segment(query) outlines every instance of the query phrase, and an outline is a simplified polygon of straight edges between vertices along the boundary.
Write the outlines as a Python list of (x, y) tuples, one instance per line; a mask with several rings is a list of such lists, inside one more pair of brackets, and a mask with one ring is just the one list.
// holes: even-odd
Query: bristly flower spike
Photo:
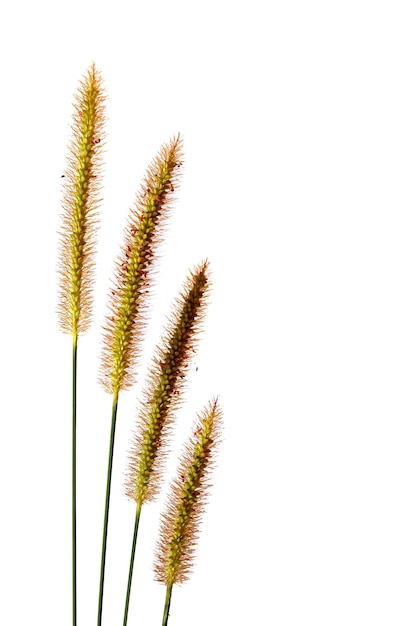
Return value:
[(61, 232), (61, 252), (59, 266), (60, 279), (59, 304), (58, 314), (61, 329), (75, 336), (87, 330), (91, 320), (92, 306), (92, 288), (94, 264), (94, 252), (98, 209), (101, 201), (99, 195), (102, 182), (102, 157), (104, 142), (104, 127), (105, 119), (104, 110), (105, 96), (100, 73), (93, 63), (80, 83), (74, 107), (70, 152), (63, 178), (63, 226)]
[(222, 413), (216, 398), (204, 410), (198, 419), (192, 436), (184, 448), (176, 478), (172, 484), (166, 509), (163, 514), (154, 568), (156, 580), (167, 586), (162, 626), (167, 624), (173, 584), (188, 581), (192, 566), (198, 535), (198, 528), (207, 500), (210, 476), (220, 440)]
[(179, 134), (163, 147), (148, 169), (141, 191), (136, 196), (125, 231), (124, 243), (116, 265), (115, 277), (111, 290), (108, 314), (105, 321), (101, 371), (101, 381), (106, 391), (113, 394), (112, 413), (103, 532), (98, 609), (98, 626), (101, 626), (108, 522), (112, 467), (116, 421), (119, 392), (130, 387), (134, 382), (134, 373), (137, 362), (139, 345), (144, 329), (151, 279), (154, 273), (154, 263), (157, 245), (162, 238), (163, 226), (169, 215), (182, 163), (182, 141)]
[(153, 363), (147, 378), (147, 386), (137, 422), (137, 428), (129, 458), (128, 476), (125, 484), (127, 496), (136, 502), (137, 508), (147, 501), (152, 501), (159, 492), (162, 466), (166, 454), (167, 436), (173, 421), (173, 417), (182, 397), (181, 392), (184, 386), (185, 376), (195, 349), (206, 306), (209, 287), (208, 260), (194, 268), (188, 277), (179, 296), (167, 325), (165, 333), (153, 359)]
[(134, 437), (129, 459), (129, 468), (125, 486), (127, 496), (136, 503), (136, 511), (125, 607), (124, 626), (127, 621), (138, 527), (142, 503), (153, 500), (159, 491), (163, 466), (167, 450), (168, 437), (171, 431), (175, 412), (181, 401), (186, 373), (195, 350), (196, 343), (201, 326), (206, 306), (209, 287), (208, 262), (204, 261), (190, 273), (177, 300), (160, 344), (157, 348), (147, 380), (147, 385), (137, 422), (137, 431)]
[(63, 179), (63, 225), (61, 231), (61, 245), (59, 267), (60, 278), (58, 315), (61, 330), (72, 334), (73, 353), (72, 378), (72, 594), (73, 626), (77, 624), (77, 606), (76, 517), (76, 424), (77, 352), (78, 335), (87, 329), (91, 320), (92, 306), (92, 291), (97, 214), (100, 203), (99, 194), (101, 184), (102, 154), (104, 142), (104, 129), (105, 117), (104, 113), (105, 95), (100, 74), (93, 63), (80, 83), (76, 97), (69, 156)]
[(125, 234), (124, 244), (116, 265), (115, 278), (112, 286), (109, 301), (109, 312), (105, 322), (101, 374), (101, 382), (107, 391), (114, 394), (131, 386), (135, 381), (134, 373), (138, 355), (138, 345), (143, 334), (151, 275), (153, 270), (156, 247), (161, 239), (164, 224), (168, 218), (182, 163), (182, 141), (179, 134), (163, 147), (148, 169), (141, 191), (137, 196), (131, 211)]

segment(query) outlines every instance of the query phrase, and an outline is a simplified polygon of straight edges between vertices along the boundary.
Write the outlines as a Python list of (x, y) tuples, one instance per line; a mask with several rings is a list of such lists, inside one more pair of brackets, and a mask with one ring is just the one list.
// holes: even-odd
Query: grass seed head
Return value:
[(204, 512), (210, 485), (209, 481), (220, 439), (222, 413), (216, 398), (204, 410), (199, 417), (192, 436), (184, 448), (177, 475), (172, 484), (166, 508), (162, 516), (162, 520), (159, 539), (157, 546), (154, 570), (156, 580), (168, 586), (188, 580), (193, 564), (201, 519)]
[(190, 273), (174, 306), (161, 342), (156, 351), (147, 381), (146, 389), (137, 422), (137, 431), (134, 437), (130, 455), (128, 473), (125, 488), (127, 496), (135, 501), (139, 507), (145, 502), (153, 500), (159, 492), (162, 472), (175, 411), (180, 404), (185, 383), (185, 377), (194, 353), (204, 316), (210, 284), (208, 268), (208, 262), (204, 261)]
[(138, 351), (145, 325), (149, 291), (153, 278), (158, 245), (163, 235), (163, 227), (170, 213), (174, 197), (174, 192), (179, 178), (182, 161), (182, 141), (179, 134), (160, 149), (159, 153), (149, 167), (140, 192), (136, 196), (135, 203), (131, 208), (122, 248), (116, 264), (114, 281), (111, 287), (108, 313), (105, 320), (101, 371), (101, 383), (107, 391), (114, 394), (131, 386), (135, 381), (134, 373), (138, 358)]
[(75, 98), (72, 131), (66, 168), (63, 177), (63, 225), (61, 231), (61, 247), (59, 263), (60, 282), (58, 315), (61, 329), (75, 336), (87, 330), (91, 321), (92, 309), (92, 288), (94, 269), (94, 249), (96, 241), (97, 214), (101, 200), (99, 194), (102, 183), (102, 155), (104, 143), (105, 103), (105, 95), (101, 75), (93, 63), (82, 80)]

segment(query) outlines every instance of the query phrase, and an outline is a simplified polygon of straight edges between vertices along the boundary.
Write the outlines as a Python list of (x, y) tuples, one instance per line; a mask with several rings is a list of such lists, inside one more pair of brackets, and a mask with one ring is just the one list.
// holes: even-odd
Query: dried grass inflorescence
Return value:
[(100, 203), (99, 194), (101, 183), (102, 159), (105, 116), (104, 111), (105, 95), (100, 74), (93, 63), (82, 80), (75, 98), (70, 152), (63, 178), (63, 226), (61, 232), (61, 251), (59, 265), (60, 281), (58, 314), (61, 329), (75, 336), (87, 330), (91, 320), (92, 306), (92, 287), (94, 264), (93, 252), (96, 239), (97, 214)]
[(131, 209), (123, 246), (116, 264), (115, 278), (111, 288), (109, 303), (109, 311), (104, 326), (104, 334), (102, 358), (101, 381), (107, 391), (114, 394), (129, 387), (135, 382), (134, 373), (138, 355), (138, 346), (144, 330), (147, 299), (154, 266), (156, 247), (162, 236), (164, 223), (169, 215), (182, 163), (182, 141), (179, 134), (163, 147), (148, 169), (141, 190), (136, 196), (135, 203)]
[(193, 355), (205, 311), (210, 283), (208, 269), (208, 261), (204, 261), (201, 265), (195, 267), (188, 277), (174, 307), (161, 343), (157, 348), (147, 380), (147, 386), (137, 422), (137, 432), (134, 437), (130, 455), (128, 473), (125, 488), (127, 496), (136, 502), (138, 508), (145, 502), (153, 500), (158, 493), (161, 480), (161, 475), (166, 454), (168, 437), (172, 425), (174, 413), (180, 402), (186, 373)]
[(169, 587), (176, 583), (184, 583), (189, 577), (198, 537), (198, 528), (207, 500), (210, 474), (214, 464), (214, 460), (220, 439), (222, 412), (215, 398), (198, 418), (193, 435), (185, 446), (180, 462), (176, 478), (173, 482), (169, 496), (167, 507), (163, 515), (154, 568), (156, 580), (165, 584)]

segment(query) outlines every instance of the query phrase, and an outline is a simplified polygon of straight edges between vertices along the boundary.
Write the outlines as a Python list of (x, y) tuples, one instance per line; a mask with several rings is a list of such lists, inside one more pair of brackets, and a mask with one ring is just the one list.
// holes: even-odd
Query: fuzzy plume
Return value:
[(109, 311), (105, 321), (101, 373), (101, 381), (106, 391), (116, 394), (122, 389), (128, 389), (135, 381), (134, 372), (138, 356), (138, 346), (144, 330), (147, 306), (147, 297), (153, 272), (156, 248), (162, 237), (164, 223), (169, 215), (182, 163), (182, 141), (179, 134), (160, 149), (159, 153), (149, 167), (140, 192), (136, 196), (135, 202), (131, 209), (122, 249), (117, 261), (114, 279), (109, 300)]
[(163, 583), (169, 587), (176, 583), (183, 583), (189, 578), (198, 538), (198, 529), (207, 500), (210, 476), (219, 443), (222, 419), (222, 413), (216, 398), (208, 406), (199, 417), (193, 434), (184, 448), (176, 477), (172, 483), (165, 512), (163, 513), (159, 539), (157, 546), (154, 569), (156, 581)]
[(208, 262), (205, 261), (190, 273), (176, 302), (160, 345), (157, 348), (147, 380), (147, 387), (137, 422), (137, 431), (134, 437), (129, 460), (128, 474), (125, 487), (126, 495), (140, 507), (144, 502), (153, 500), (159, 491), (163, 466), (166, 454), (168, 437), (170, 433), (174, 414), (180, 402), (186, 373), (195, 349), (206, 306), (209, 287)]
[(94, 248), (96, 240), (97, 213), (100, 204), (99, 193), (101, 186), (102, 156), (104, 141), (104, 110), (105, 96), (99, 71), (93, 63), (81, 82), (75, 98), (72, 131), (66, 168), (63, 177), (63, 225), (61, 231), (61, 250), (59, 264), (60, 283), (58, 315), (61, 329), (75, 336), (87, 330), (91, 320), (92, 308), (92, 287), (94, 268)]

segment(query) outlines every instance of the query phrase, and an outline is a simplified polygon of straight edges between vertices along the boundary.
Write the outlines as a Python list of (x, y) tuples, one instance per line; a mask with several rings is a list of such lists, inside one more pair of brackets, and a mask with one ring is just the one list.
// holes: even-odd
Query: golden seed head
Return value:
[(208, 267), (208, 261), (204, 261), (190, 273), (176, 302), (161, 342), (156, 351), (147, 381), (147, 386), (137, 422), (137, 431), (134, 437), (130, 454), (128, 472), (125, 487), (126, 495), (135, 501), (139, 508), (144, 502), (153, 500), (159, 491), (163, 466), (166, 455), (168, 437), (171, 431), (174, 414), (180, 403), (185, 379), (201, 328), (207, 301), (207, 296), (210, 285)]
[(58, 314), (61, 329), (75, 336), (87, 330), (91, 320), (92, 308), (92, 288), (94, 264), (94, 250), (96, 239), (97, 213), (101, 201), (98, 196), (101, 187), (102, 157), (104, 142), (105, 104), (105, 95), (100, 73), (93, 63), (81, 82), (75, 98), (72, 131), (66, 168), (63, 177), (63, 225), (61, 231), (61, 250), (59, 262), (60, 285)]
[(208, 406), (199, 417), (195, 425), (194, 433), (184, 448), (176, 478), (172, 484), (166, 509), (162, 516), (162, 520), (159, 539), (157, 546), (154, 570), (156, 580), (168, 586), (188, 580), (192, 566), (198, 535), (198, 528), (206, 505), (209, 485), (209, 480), (221, 435), (222, 413), (216, 398)]
[(138, 346), (144, 330), (149, 289), (154, 272), (154, 262), (156, 255), (156, 248), (162, 237), (164, 224), (168, 218), (172, 204), (182, 162), (182, 141), (179, 134), (163, 147), (148, 169), (141, 191), (136, 196), (135, 202), (131, 209), (122, 249), (116, 264), (115, 275), (109, 300), (109, 311), (105, 319), (101, 373), (101, 383), (107, 391), (114, 394), (129, 387), (135, 382), (134, 373), (138, 357)]

